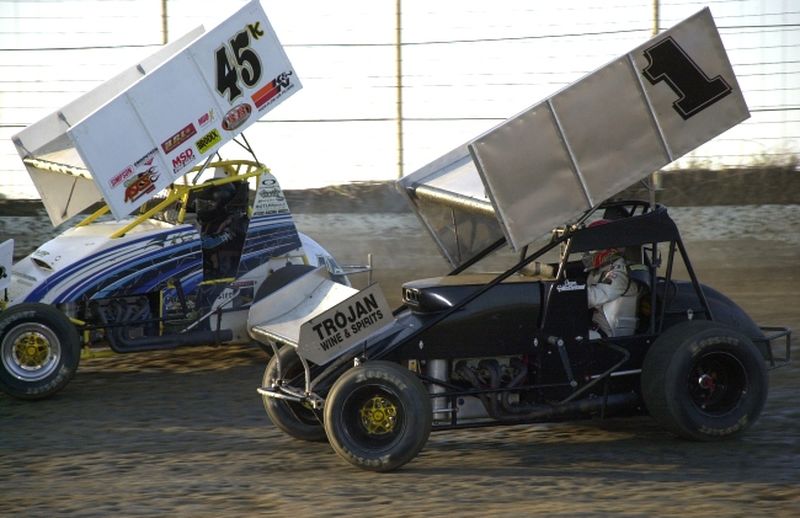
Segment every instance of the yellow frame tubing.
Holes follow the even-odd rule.
[[[138,216],[130,223],[109,236],[113,239],[122,237],[132,229],[173,203],[179,200],[182,202],[178,215],[178,224],[183,223],[186,213],[186,203],[191,192],[205,189],[211,187],[248,179],[269,172],[267,167],[259,163],[246,160],[228,160],[208,164],[207,168],[223,168],[228,177],[213,179],[200,185],[185,185],[172,184],[169,188],[169,193],[163,201]],[[111,210],[105,205],[81,221],[76,226],[87,226]],[[202,166],[197,166],[188,173],[200,171]]]
[[[85,218],[76,225],[76,227],[86,226],[92,223],[96,220],[101,216],[111,211],[108,205],[103,205],[102,207],[89,216]]]

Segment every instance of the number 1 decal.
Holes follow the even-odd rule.
[[[688,119],[728,95],[732,90],[726,81],[719,75],[710,79],[674,40],[671,36],[644,50],[644,54],[648,61],[648,65],[641,72],[654,85],[663,80],[679,98],[673,103],[673,107],[684,120]]]

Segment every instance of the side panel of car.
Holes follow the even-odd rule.
[[[416,359],[470,357],[478,357],[490,355],[517,354],[529,348],[539,324],[541,301],[541,284],[536,282],[499,285],[447,318],[401,346],[392,355],[397,358]],[[423,326],[437,317],[437,313],[427,314],[410,314],[407,318],[418,321],[414,325]]]
[[[673,281],[667,285],[661,280],[657,288],[657,297],[660,302],[665,301],[664,329],[670,327],[676,323],[696,318],[705,320],[709,319],[704,310],[690,282],[686,281]],[[734,329],[753,339],[763,338],[763,334],[758,326],[744,310],[728,297],[708,286],[702,285],[703,291],[707,299],[715,322]]]
[[[104,241],[96,250],[82,257],[77,257],[70,263],[50,272],[39,262],[32,258],[36,252],[15,265],[14,272],[17,282],[24,283],[26,278],[37,279],[43,272],[49,275],[27,292],[22,300],[12,298],[12,302],[39,302],[57,304],[72,302],[87,298],[102,298],[146,293],[165,278],[190,275],[200,265],[200,244],[198,232],[190,224],[179,227],[155,230],[114,240],[102,236],[95,239]],[[44,244],[41,248],[57,249],[74,245],[65,239],[70,236],[66,233]]]
[[[88,299],[96,300],[151,293],[171,281],[179,279],[185,294],[191,293],[203,280],[203,252],[200,233],[191,225],[153,231],[128,238],[110,239],[98,250],[67,265],[52,273],[28,291],[21,300],[11,302],[38,302],[61,304]],[[240,276],[266,262],[272,257],[280,256],[300,247],[300,239],[291,216],[290,214],[261,216],[250,220],[238,270]],[[42,264],[28,256],[13,267],[19,282],[38,278],[32,274],[46,271]],[[58,237],[46,244],[53,248],[60,238]]]

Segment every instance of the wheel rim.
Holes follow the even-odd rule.
[[[1,345],[2,351],[2,361],[6,371],[18,379],[27,382],[33,382],[41,380],[52,374],[58,367],[61,354],[61,344],[55,333],[47,326],[37,323],[25,323],[14,328],[4,337]]]
[[[343,408],[344,415],[343,422],[350,437],[366,448],[377,450],[389,449],[401,437],[405,424],[402,405],[397,394],[386,387],[371,385],[359,389],[353,392],[344,403]]]
[[[747,390],[748,380],[745,368],[739,359],[727,352],[712,352],[700,356],[694,363],[688,378],[689,389],[691,400],[697,409],[707,415],[716,416],[725,415],[738,407]]]
[[[369,435],[382,435],[392,433],[395,429],[397,422],[397,406],[387,398],[381,395],[376,395],[364,402],[359,410],[362,425]]]

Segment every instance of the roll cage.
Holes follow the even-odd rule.
[[[521,273],[523,269],[560,246],[559,261],[553,265],[557,273],[550,283],[554,286],[564,281],[581,262],[570,260],[570,255],[611,247],[624,247],[637,250],[648,284],[652,288],[647,291],[650,307],[654,309],[646,328],[632,336],[598,340],[622,353],[622,360],[590,383],[594,386],[601,379],[605,378],[630,359],[630,347],[622,348],[614,343],[631,345],[645,341],[649,343],[663,331],[666,319],[671,313],[684,315],[687,310],[678,308],[671,310],[677,290],[668,288],[674,286],[673,275],[679,255],[690,278],[690,285],[701,305],[700,310],[693,310],[684,318],[715,319],[711,306],[698,279],[676,225],[669,215],[666,207],[638,200],[619,200],[604,203],[583,213],[576,221],[554,229],[548,242],[533,252],[522,249],[518,262],[447,309],[436,314],[419,326],[398,331],[391,337],[376,343],[364,344],[353,353],[339,357],[327,365],[317,366],[304,363],[306,392],[327,389],[354,360],[358,362],[389,357],[395,351],[417,340],[426,332],[511,277]],[[752,337],[764,345],[766,359],[773,368],[787,364],[790,357],[790,329],[776,327],[760,327],[764,337]],[[448,276],[456,275],[475,265],[505,245],[506,239],[502,237],[450,272]],[[550,334],[542,336],[545,341],[553,345],[573,340],[569,337]],[[785,339],[785,349],[782,355],[772,354],[772,342],[781,338]],[[585,224],[597,216],[613,220],[608,224],[590,228]],[[548,307],[558,292],[553,289],[547,291],[544,306]],[[542,333],[548,330],[546,311],[539,328]],[[405,304],[392,311],[396,317],[401,315],[407,308]],[[660,284],[664,287],[662,301],[658,300],[659,291],[653,288]],[[657,273],[666,260],[665,274],[660,278]],[[666,258],[662,254],[658,244],[667,245]],[[437,382],[419,374],[422,379],[432,384]],[[579,393],[573,393],[569,400],[574,399]]]
[[[122,237],[148,219],[167,219],[165,215],[167,210],[174,210],[174,216],[169,218],[169,223],[180,224],[185,222],[191,199],[196,193],[211,188],[231,183],[245,181],[251,178],[257,179],[260,175],[271,172],[267,167],[256,161],[246,160],[222,160],[208,163],[192,168],[189,174],[185,175],[181,178],[182,182],[170,184],[163,194],[156,196],[141,207],[132,221],[109,236],[113,239]],[[87,226],[110,212],[110,207],[106,203],[78,223],[76,227]],[[203,172],[216,169],[224,171],[225,177],[211,179],[202,183],[197,183]],[[252,215],[252,207],[248,205],[248,216]],[[195,173],[193,178],[189,180],[191,173]]]

